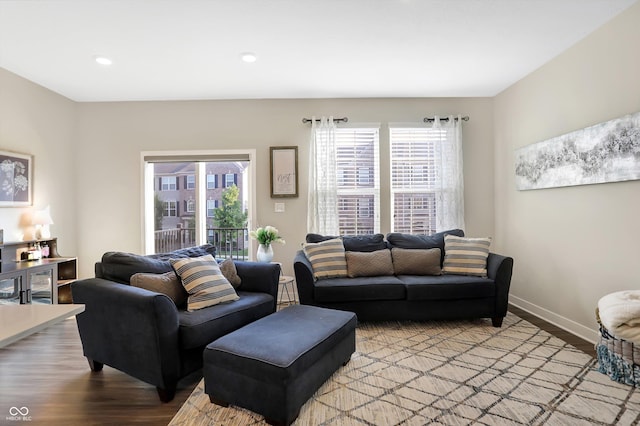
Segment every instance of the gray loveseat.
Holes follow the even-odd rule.
[[[294,268],[300,303],[355,312],[360,321],[373,320],[434,320],[491,318],[493,326],[500,327],[507,310],[509,290],[513,265],[513,258],[489,252],[486,264],[487,277],[451,274],[425,275],[396,274],[377,276],[362,276],[316,279],[311,262],[302,250],[295,255]],[[347,254],[356,252],[371,253],[395,248],[427,250],[437,248],[441,252],[440,267],[444,259],[444,236],[448,234],[462,237],[465,233],[459,229],[438,233],[430,236],[393,233],[387,235],[386,240],[382,234],[363,236],[341,236]],[[336,237],[308,234],[307,243],[323,242]],[[371,269],[375,269],[376,265],[370,265]]]
[[[202,367],[204,347],[216,339],[249,323],[275,312],[280,266],[275,264],[235,261],[234,265],[242,282],[236,290],[240,300],[220,304],[189,312],[165,294],[129,285],[131,276],[136,273],[162,274],[172,271],[168,258],[196,257],[208,254],[215,254],[215,247],[206,245],[158,255],[146,256],[117,252],[107,252],[95,266],[95,278],[80,280],[72,284],[72,296],[75,303],[85,304],[85,311],[76,317],[84,353],[93,371],[100,371],[104,363],[157,387],[160,399],[165,402],[173,399],[178,380]]]

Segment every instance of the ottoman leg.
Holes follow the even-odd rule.
[[[290,422],[283,422],[268,418],[265,417],[265,421],[270,425],[277,426],[288,426],[295,422],[295,421],[299,415],[300,411],[299,410],[291,420]]]
[[[210,395],[209,396],[210,402],[223,407],[228,407],[229,405],[227,402],[220,400]]]

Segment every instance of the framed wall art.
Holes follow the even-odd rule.
[[[515,173],[517,190],[524,190],[636,180],[640,179],[640,112],[638,112],[556,137],[545,141],[526,146],[516,150]]]
[[[0,207],[20,207],[32,205],[32,178],[33,174],[32,159],[31,155],[20,154],[11,152],[0,151]]]
[[[271,198],[288,197],[298,197],[298,146],[277,146],[275,147],[270,147],[270,171],[271,193]]]

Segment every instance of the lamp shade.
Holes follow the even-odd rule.
[[[39,210],[34,212],[32,218],[32,224],[35,225],[49,225],[54,224],[49,211],[49,207],[46,208],[42,210]]]

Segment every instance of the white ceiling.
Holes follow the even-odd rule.
[[[28,0],[0,0],[0,66],[76,101],[370,97],[492,97],[559,54],[638,0]],[[251,65],[240,61],[241,52],[255,52],[259,59]],[[95,55],[106,55],[114,61],[108,68],[93,61]]]

